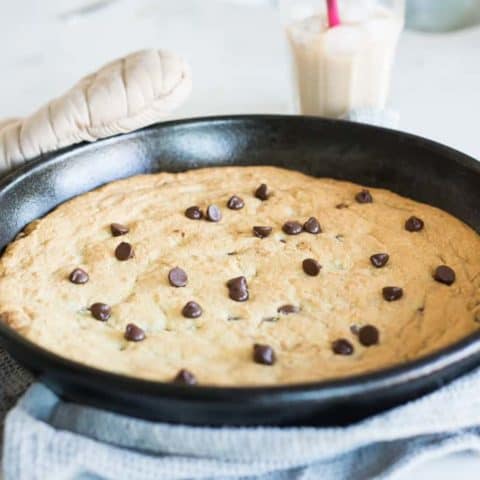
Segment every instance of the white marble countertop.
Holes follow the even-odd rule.
[[[25,115],[50,98],[60,93],[84,74],[113,58],[134,50],[147,47],[163,47],[176,50],[190,61],[194,74],[194,91],[191,99],[179,114],[183,116],[234,113],[283,113],[288,111],[291,97],[284,39],[275,11],[267,7],[244,6],[208,0],[52,0],[45,2],[28,0],[3,3],[0,18],[0,53],[4,63],[1,70],[0,117]],[[480,27],[455,33],[439,35],[405,33],[402,38],[395,69],[391,103],[401,114],[400,128],[437,140],[480,158],[480,142],[478,138],[478,109],[480,105]],[[480,468],[480,458],[467,453],[445,459],[429,461],[422,469],[412,472],[413,478],[444,480],[458,478],[462,480],[477,479]]]

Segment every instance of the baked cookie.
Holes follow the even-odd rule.
[[[473,230],[445,212],[383,190],[365,188],[350,183],[310,177],[297,172],[271,167],[220,167],[188,171],[184,173],[147,175],[117,181],[67,202],[42,219],[34,222],[7,248],[0,261],[0,311],[2,320],[32,341],[62,356],[105,370],[153,380],[220,385],[260,385],[318,381],[372,371],[415,359],[461,339],[480,326],[480,238]]]

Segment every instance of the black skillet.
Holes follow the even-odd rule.
[[[139,131],[92,144],[70,148],[34,161],[0,181],[1,249],[30,221],[45,214],[65,200],[113,180],[145,172],[178,171],[209,165],[275,165],[298,170],[314,176],[325,176],[353,181],[367,186],[384,187],[400,194],[445,209],[480,232],[480,163],[463,154],[425,139],[394,131],[352,123],[297,116],[240,116],[168,122]],[[246,388],[184,387],[165,383],[144,381],[101,371],[59,357],[32,344],[4,325],[0,323],[0,344],[22,364],[37,374],[39,379],[65,398],[111,410],[149,419],[204,425],[302,424],[307,425],[344,424],[417,397],[438,387],[480,364],[480,332],[435,354],[399,367],[335,381],[279,387]]]

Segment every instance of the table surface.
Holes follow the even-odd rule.
[[[237,113],[284,113],[290,111],[291,91],[285,42],[276,11],[266,6],[256,6],[210,0],[81,0],[39,2],[30,0],[18,0],[3,4],[0,19],[0,51],[3,62],[0,95],[0,118],[27,114],[49,99],[61,93],[82,76],[111,59],[141,48],[152,47],[170,48],[185,56],[192,65],[194,77],[194,91],[188,103],[178,113],[179,117]],[[480,105],[480,64],[477,57],[480,44],[480,27],[458,32],[438,35],[405,32],[401,40],[395,67],[390,106],[399,111],[401,119],[400,128],[447,144],[480,159],[477,110]],[[455,477],[464,480],[477,479],[480,466],[480,457],[466,453],[439,460],[432,460],[413,472],[414,478],[448,480]]]

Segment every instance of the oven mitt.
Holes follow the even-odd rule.
[[[25,118],[0,121],[0,149],[0,174],[42,154],[85,141],[91,142],[106,137],[135,130],[162,120],[183,102],[189,96],[192,84],[190,68],[182,59],[172,52],[151,49],[136,52],[107,64],[98,71],[83,78],[62,96],[52,100],[30,116]]]

